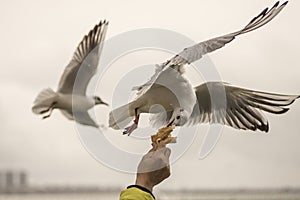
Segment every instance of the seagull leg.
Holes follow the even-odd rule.
[[[44,114],[50,111],[50,106],[48,109],[40,111],[39,114]]]
[[[39,113],[42,114],[48,113],[48,114],[43,116],[42,119],[45,119],[51,116],[52,112],[54,108],[54,106],[56,103],[57,102],[53,102],[49,108],[45,110],[43,110]]]
[[[53,110],[52,106],[48,111],[50,112],[48,114],[43,116],[42,119],[45,119],[51,116]]]
[[[134,123],[130,126],[125,128],[124,132],[123,130],[123,135],[127,134],[129,137],[130,135],[138,126],[139,118],[139,114],[137,112],[137,107],[135,110],[135,116]]]

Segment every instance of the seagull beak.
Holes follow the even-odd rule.
[[[107,106],[109,106],[109,104],[105,102],[101,101],[103,102],[99,103]]]

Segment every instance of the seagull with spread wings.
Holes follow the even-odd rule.
[[[64,116],[81,124],[98,128],[99,126],[91,117],[87,111],[98,104],[108,105],[107,103],[103,102],[101,98],[97,96],[87,96],[86,93],[87,86],[92,77],[95,75],[99,61],[100,56],[103,46],[108,25],[108,22],[104,20],[95,26],[82,40],[79,44],[70,62],[65,69],[59,82],[57,93],[50,88],[42,90],[35,99],[32,109],[33,113],[40,115],[43,115],[43,119],[50,117],[53,109],[59,109]]]
[[[139,118],[141,113],[154,113],[150,119],[150,123],[155,126],[175,125],[180,126],[189,124],[208,123],[221,123],[239,129],[259,130],[267,132],[269,129],[268,120],[263,116],[262,111],[278,114],[285,113],[289,109],[286,107],[293,103],[300,95],[290,95],[274,94],[235,87],[223,82],[208,82],[193,88],[189,82],[183,75],[185,66],[201,58],[206,54],[216,50],[235,39],[235,37],[251,31],[255,30],[271,21],[287,4],[287,1],[282,4],[278,1],[272,8],[266,8],[257,16],[251,20],[249,24],[240,30],[229,34],[202,42],[187,48],[166,62],[156,66],[155,73],[148,82],[137,88],[137,98],[131,102],[110,112],[109,119],[109,126],[115,129],[121,129],[125,127],[124,134],[130,134],[138,127]],[[131,126],[126,127],[133,118],[135,118]]]

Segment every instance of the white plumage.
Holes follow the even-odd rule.
[[[108,24],[108,21],[100,21],[82,40],[78,46],[70,62],[65,69],[60,79],[57,92],[54,92],[52,89],[48,88],[40,92],[34,102],[32,109],[33,113],[43,115],[43,118],[49,118],[54,108],[55,109],[60,109],[63,115],[70,120],[75,120],[79,123],[95,127],[99,126],[90,116],[87,111],[91,108],[98,104],[108,105],[104,102],[98,96],[86,96],[86,88],[91,78],[95,75],[99,61],[103,45]]]
[[[206,54],[216,50],[222,47],[233,40],[237,36],[257,29],[270,21],[287,5],[287,1],[282,4],[278,1],[271,9],[265,8],[259,15],[254,18],[241,30],[205,41],[184,49],[184,50],[166,62],[156,66],[155,72],[148,82],[139,87],[134,87],[137,91],[137,98],[131,102],[110,112],[109,119],[109,126],[115,129],[123,129],[134,118],[134,123],[125,129],[124,134],[129,134],[137,128],[139,117],[141,113],[154,113],[149,120],[151,124],[158,127],[172,125],[176,125],[180,126],[188,124],[208,123],[221,123],[235,128],[255,130],[268,131],[269,127],[267,119],[263,116],[262,111],[278,114],[284,113],[289,109],[286,107],[293,103],[300,96],[296,95],[285,95],[262,92],[235,87],[222,82],[211,82],[192,88],[190,83],[183,75],[185,65],[187,65],[201,58]]]

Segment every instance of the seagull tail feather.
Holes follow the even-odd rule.
[[[51,89],[52,88],[48,88],[41,91],[36,98],[34,102],[34,104],[32,108],[32,112],[36,114],[42,114],[43,112],[44,111],[49,109],[53,104],[56,100],[58,95],[56,95],[58,94]]]
[[[131,103],[129,104],[127,104],[115,109],[109,113],[109,127],[110,127],[116,130],[122,129],[126,127],[134,117],[134,112],[132,112],[130,111],[130,107]]]

